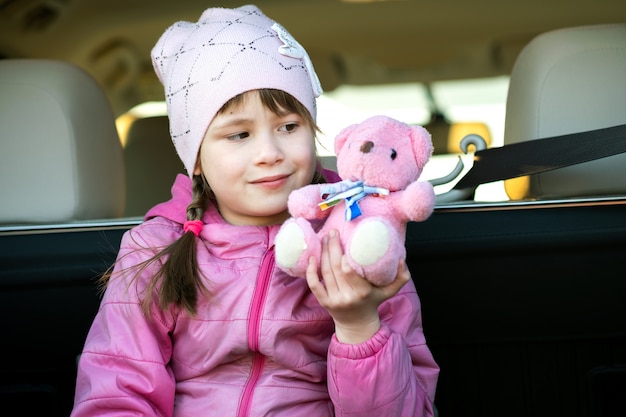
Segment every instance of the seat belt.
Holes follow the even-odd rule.
[[[496,181],[534,174],[602,158],[616,154],[626,152],[626,124],[616,126],[522,142],[480,150],[474,153],[474,162],[467,174],[460,179],[452,189],[460,190],[475,188],[479,185]]]

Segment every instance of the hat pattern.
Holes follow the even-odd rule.
[[[316,99],[323,91],[307,52],[284,27],[266,16],[255,6],[249,5],[233,9],[211,8],[204,12],[198,22],[177,22],[166,30],[152,50],[153,67],[163,85],[170,124],[170,133],[176,149],[190,177],[192,177],[201,143],[207,128],[215,115],[224,104],[233,97],[247,91],[264,88],[279,89],[291,94],[307,108],[315,121],[316,115]]]

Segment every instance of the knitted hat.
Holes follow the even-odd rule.
[[[248,5],[233,9],[208,8],[197,23],[181,21],[174,24],[165,31],[152,50],[151,56],[154,69],[164,87],[172,140],[189,176],[192,177],[199,149],[207,128],[218,111],[228,100],[241,93],[252,90],[266,88],[283,90],[293,96],[308,109],[314,121],[316,117],[316,98],[323,92],[307,52],[283,27],[263,14],[256,6]]]

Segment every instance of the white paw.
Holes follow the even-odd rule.
[[[382,222],[374,220],[361,223],[356,229],[352,238],[350,245],[350,255],[354,261],[363,266],[367,266],[376,262],[386,254],[390,244],[391,235],[387,226]]]
[[[288,222],[283,225],[280,230],[275,239],[275,250],[276,262],[281,266],[287,268],[291,268],[295,266],[299,260],[302,254],[307,248],[304,232],[302,230],[295,222]]]

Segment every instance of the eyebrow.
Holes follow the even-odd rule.
[[[252,122],[252,118],[242,117],[236,117],[232,118],[228,118],[225,120],[218,122],[218,123],[211,126],[212,129],[218,129],[227,128],[232,126],[250,123]]]

